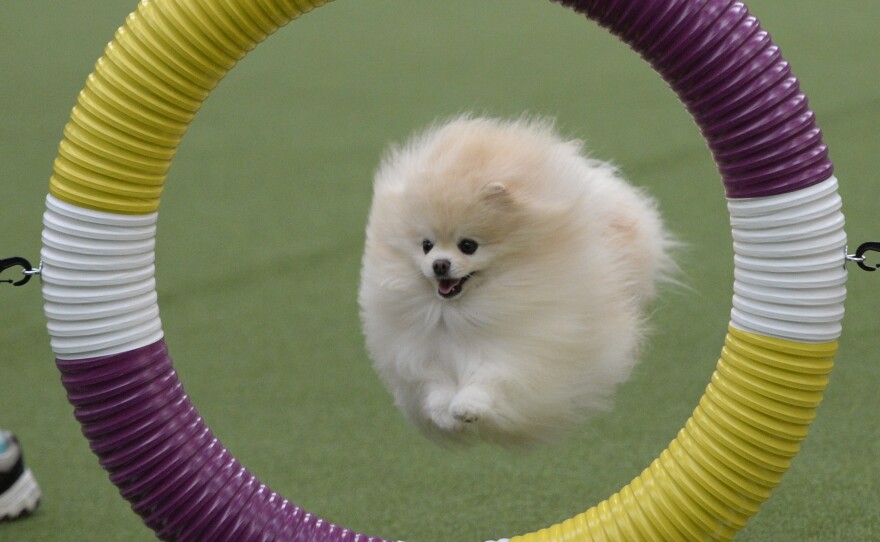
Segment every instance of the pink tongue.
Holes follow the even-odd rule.
[[[459,285],[461,279],[440,279],[439,282],[439,289],[440,293],[445,295],[450,293],[455,287]]]

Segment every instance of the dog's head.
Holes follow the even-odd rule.
[[[510,248],[506,241],[515,228],[513,212],[514,206],[509,193],[501,183],[492,183],[474,186],[469,183],[438,183],[433,188],[443,187],[438,194],[429,185],[427,193],[413,195],[413,204],[419,217],[410,216],[411,232],[408,237],[414,259],[431,288],[444,300],[456,299],[486,280],[502,255]],[[460,191],[454,195],[449,191]]]
[[[518,266],[550,238],[559,221],[551,221],[555,204],[535,196],[535,183],[550,183],[556,173],[547,166],[547,152],[542,144],[490,121],[459,119],[437,130],[431,130],[403,147],[394,148],[380,166],[374,186],[374,203],[368,237],[383,243],[387,255],[400,254],[419,270],[419,285],[430,288],[439,298],[449,301],[458,299],[479,288],[503,267]]]
[[[517,250],[516,239],[521,228],[516,202],[504,186],[496,182],[473,186],[460,182],[432,182],[410,186],[398,193],[383,192],[374,199],[374,207],[368,232],[368,258],[378,265],[370,266],[384,276],[373,275],[382,283],[393,289],[411,288],[430,293],[440,299],[448,301],[457,299],[486,282],[493,273],[505,264],[504,259]],[[416,290],[410,289],[409,296]]]

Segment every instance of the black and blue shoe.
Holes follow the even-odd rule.
[[[25,467],[20,445],[15,437],[11,433],[0,431],[0,522],[15,519],[29,514],[36,510],[40,502],[41,492],[31,471]]]

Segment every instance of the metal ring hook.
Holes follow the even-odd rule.
[[[855,262],[862,270],[873,272],[880,268],[880,264],[875,264],[872,266],[866,263],[865,253],[871,251],[880,252],[880,242],[865,242],[859,246],[854,255],[847,255],[847,260]]]
[[[9,268],[19,266],[23,268],[23,278],[16,281],[12,279],[0,279],[0,283],[9,283],[15,286],[20,286],[25,284],[30,280],[33,275],[41,273],[39,269],[35,270],[27,259],[22,257],[14,256],[8,258],[0,259],[0,273]]]

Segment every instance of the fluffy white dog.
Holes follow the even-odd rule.
[[[580,142],[562,139],[547,120],[506,121],[464,116],[433,127],[386,155],[375,176],[373,201],[367,227],[359,299],[366,344],[376,370],[409,422],[437,441],[481,439],[504,444],[548,441],[592,411],[606,408],[614,389],[631,374],[643,336],[646,304],[655,296],[656,284],[674,266],[668,252],[672,244],[652,199],[624,181],[613,166],[585,157]]]

